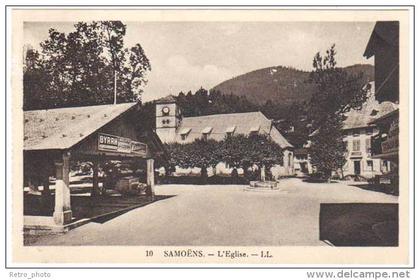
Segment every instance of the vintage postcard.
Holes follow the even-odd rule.
[[[9,11],[11,49],[8,58],[11,62],[12,118],[8,124],[12,129],[12,172],[9,196],[12,246],[10,263],[17,266],[93,265],[168,266],[325,266],[344,265],[405,267],[411,264],[412,235],[410,206],[413,202],[409,156],[412,152],[409,147],[409,115],[412,92],[412,8],[288,9],[284,7],[235,9],[153,8],[50,8],[12,7]]]

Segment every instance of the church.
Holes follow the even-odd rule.
[[[193,142],[196,139],[212,139],[217,141],[221,141],[227,136],[238,134],[246,135],[259,134],[263,134],[267,135],[282,148],[283,154],[283,161],[273,168],[272,173],[281,176],[290,176],[294,174],[293,152],[294,148],[264,114],[258,111],[254,112],[239,113],[219,114],[191,117],[183,117],[181,108],[177,104],[176,98],[172,95],[156,100],[156,133],[163,143],[177,143],[184,144]]]

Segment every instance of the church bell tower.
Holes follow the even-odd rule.
[[[170,95],[156,101],[156,133],[160,139],[164,143],[170,143],[175,142],[176,131],[180,124],[182,118],[180,109],[178,105],[174,96]]]

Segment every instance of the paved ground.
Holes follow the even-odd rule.
[[[393,203],[398,202],[398,197],[365,190],[340,183],[323,184],[306,183],[294,178],[282,181],[283,191],[267,193],[244,191],[244,186],[209,186],[165,185],[156,187],[156,193],[162,195],[174,195],[174,197],[156,202],[134,210],[102,224],[96,223],[91,223],[75,229],[63,235],[42,237],[33,245],[197,245],[208,246],[221,245],[244,246],[249,245],[258,246],[303,245],[325,245],[319,238],[319,215],[320,203],[361,202],[372,202]]]

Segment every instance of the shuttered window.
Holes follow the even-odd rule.
[[[359,139],[355,139],[354,141],[353,139],[353,151],[360,151],[360,141]]]

